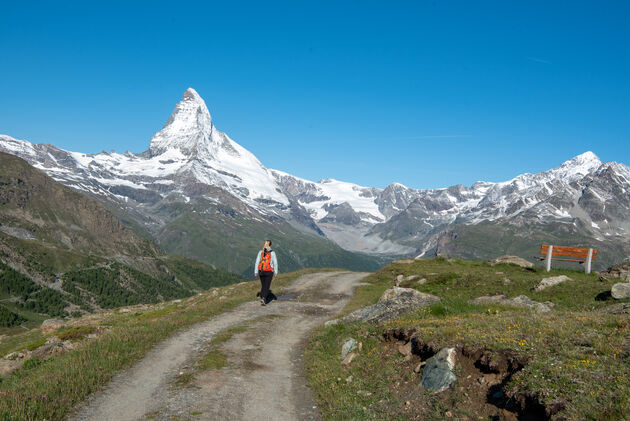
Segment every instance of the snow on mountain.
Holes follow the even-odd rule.
[[[379,209],[377,199],[380,189],[364,187],[351,183],[330,179],[321,180],[317,183],[299,178],[278,170],[270,170],[288,195],[292,195],[300,204],[306,208],[315,220],[321,220],[326,216],[331,208],[346,203],[359,215],[360,219],[369,223],[383,222],[386,218]]]

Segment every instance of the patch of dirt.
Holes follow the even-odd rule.
[[[559,413],[565,408],[565,402],[559,402],[546,406],[542,404],[535,393],[506,390],[506,386],[513,375],[523,369],[528,361],[518,356],[516,352],[508,350],[497,351],[485,348],[475,348],[454,346],[457,352],[455,373],[458,379],[449,389],[440,393],[432,393],[425,390],[420,384],[422,371],[419,367],[421,363],[436,354],[441,349],[436,344],[423,341],[414,335],[415,331],[407,329],[392,329],[385,332],[383,336],[387,357],[392,357],[398,354],[407,354],[400,363],[399,378],[392,382],[391,392],[403,402],[398,415],[403,415],[409,419],[421,420],[433,416],[463,420],[490,419],[500,421],[526,421],[559,420],[563,419]]]

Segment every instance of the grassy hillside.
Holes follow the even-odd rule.
[[[63,420],[71,408],[107,383],[118,370],[128,367],[141,358],[156,344],[179,330],[231,309],[247,300],[251,300],[260,286],[258,282],[253,281],[222,287],[198,294],[184,301],[178,300],[157,305],[113,311],[69,321],[68,325],[51,332],[44,333],[38,328],[0,341],[0,356],[27,349],[35,349],[52,336],[73,341],[75,348],[68,352],[43,359],[32,357],[20,368],[9,376],[0,377],[0,419],[9,421],[31,419]],[[279,290],[308,270],[280,275],[274,281],[274,290]],[[97,333],[97,338],[87,339],[87,335]]]
[[[630,412],[630,325],[627,312],[628,305],[611,299],[608,293],[614,282],[578,271],[557,269],[548,274],[539,268],[531,270],[508,264],[493,266],[481,261],[446,260],[438,258],[414,261],[410,264],[393,263],[366,279],[368,285],[359,287],[346,312],[374,303],[398,275],[416,275],[427,280],[422,286],[416,280],[405,282],[401,285],[439,296],[442,302],[409,313],[394,321],[379,325],[361,323],[343,324],[320,328],[313,336],[307,350],[308,376],[327,420],[379,419],[386,420],[428,419],[514,419],[621,420]],[[459,353],[455,372],[458,380],[449,390],[436,394],[425,392],[419,385],[422,375],[413,369],[442,347],[455,347]],[[551,313],[537,313],[532,310],[495,304],[470,304],[469,299],[492,294],[504,294],[509,298],[524,294],[536,301],[554,303]],[[340,354],[342,343],[350,336],[364,344],[358,357],[347,367],[342,366]],[[542,291],[531,290],[543,277],[567,274],[572,280]],[[509,371],[485,372],[484,365],[506,361],[507,356],[523,365]],[[406,359],[398,350],[410,337],[414,338],[416,352]],[[483,354],[488,361],[474,359]]]

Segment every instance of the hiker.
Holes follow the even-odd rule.
[[[278,266],[275,252],[271,249],[272,241],[267,239],[264,244],[263,249],[259,251],[255,262],[255,268],[254,277],[260,276],[261,286],[260,297],[261,303],[263,306],[267,304],[267,300],[271,283],[273,279],[278,273]]]

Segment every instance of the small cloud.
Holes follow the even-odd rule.
[[[527,60],[533,61],[535,62],[547,64],[551,64],[551,62],[540,58],[534,57],[526,57]]]

